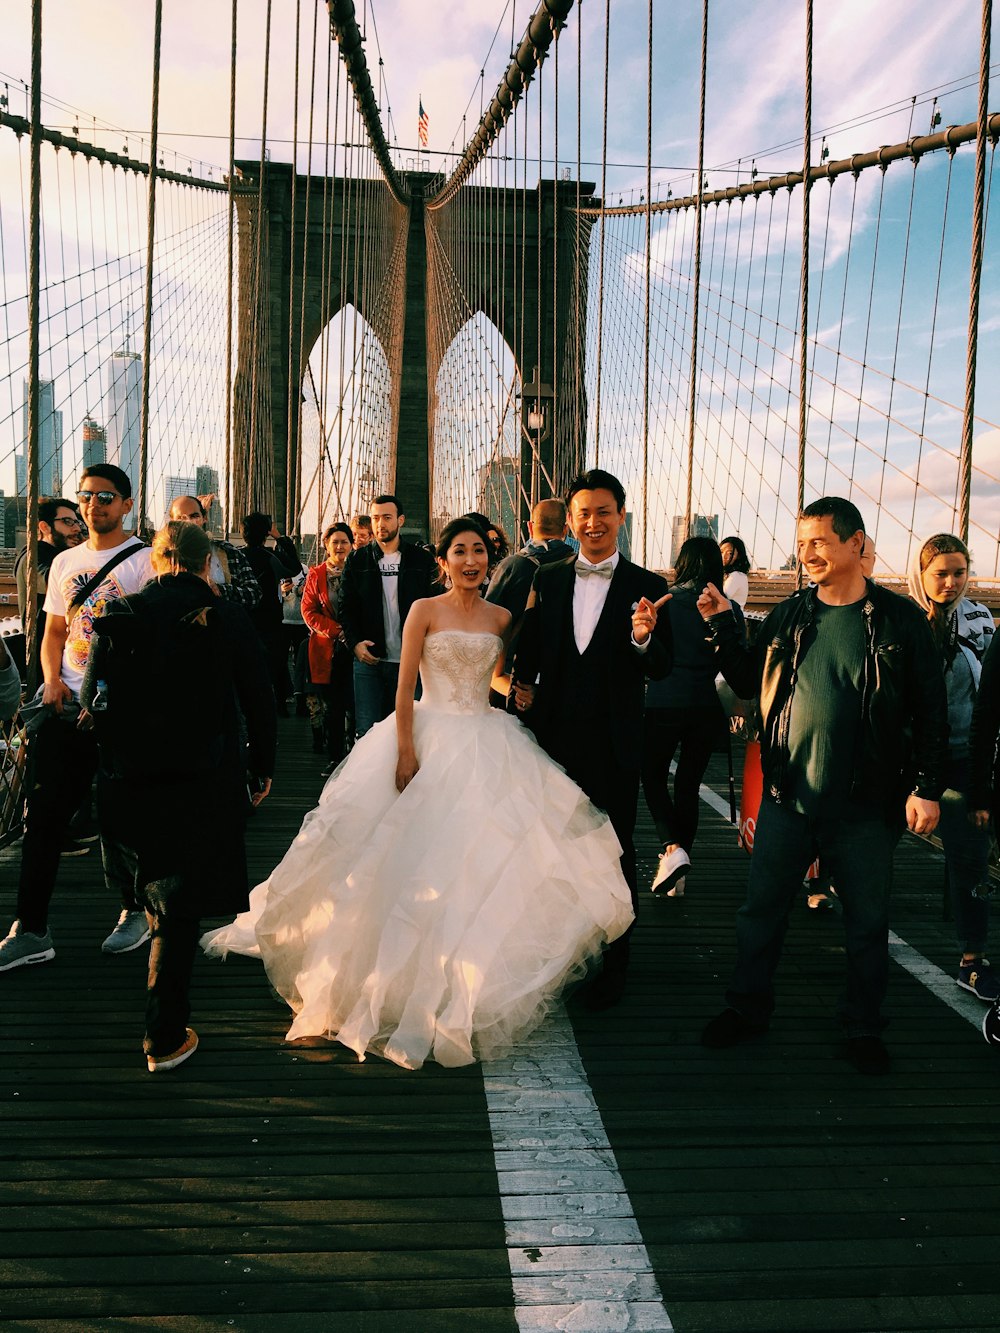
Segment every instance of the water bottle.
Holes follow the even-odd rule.
[[[90,709],[91,714],[103,713],[107,711],[108,703],[108,693],[107,682],[103,680],[98,680],[96,689]]]

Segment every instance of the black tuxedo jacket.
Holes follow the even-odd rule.
[[[655,602],[669,589],[665,579],[620,556],[591,645],[581,660],[575,645],[572,614],[576,561],[540,568],[535,577],[515,655],[512,679],[537,684],[533,707],[523,716],[544,748],[558,760],[571,748],[562,733],[573,726],[586,730],[589,722],[610,739],[613,759],[621,769],[638,771],[641,759],[642,727],[646,678],[659,679],[669,674],[673,661],[673,645],[669,617],[661,607],[647,651],[641,653],[631,644],[631,618],[635,604],[644,596]],[[600,654],[599,694],[589,705],[595,717],[573,714],[569,676],[578,675],[582,663],[593,661],[592,654]]]

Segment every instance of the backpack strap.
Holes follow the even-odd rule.
[[[121,549],[95,573],[91,576],[81,588],[77,590],[67,607],[67,611],[70,615],[77,610],[115,567],[140,550],[146,548],[146,543],[141,542]]]

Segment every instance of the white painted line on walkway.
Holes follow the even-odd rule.
[[[983,1003],[957,986],[954,979],[894,932],[890,931],[889,940],[889,956],[936,996],[978,1030],[982,1027],[984,1008]],[[728,802],[724,802],[714,790],[702,784],[700,791],[701,798],[714,810],[729,821],[730,813]]]
[[[482,1067],[513,1287],[517,1327],[525,1333],[616,1333],[621,1330],[663,1333],[673,1330],[620,1173],[582,1063],[570,1021],[561,1007],[506,1059],[484,1063]]]
[[[958,987],[953,977],[931,962],[899,936],[890,930],[889,939],[889,956],[954,1011],[973,1025],[977,1030],[981,1030],[986,1006],[972,995]]]

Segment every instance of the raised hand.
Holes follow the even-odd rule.
[[[727,600],[715,585],[709,582],[697,600],[697,607],[703,618],[707,621],[713,616],[722,613],[731,609],[731,602]]]
[[[655,627],[658,610],[672,597],[672,593],[666,593],[654,603],[643,596],[633,609],[632,620],[632,634],[636,643],[641,644],[645,642]]]

